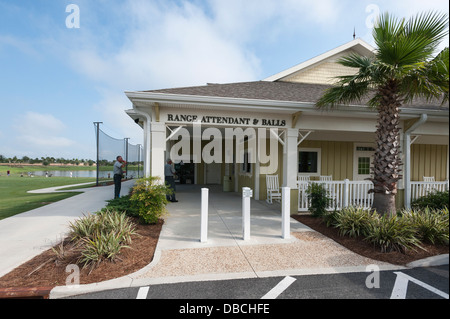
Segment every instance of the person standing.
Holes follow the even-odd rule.
[[[176,191],[175,186],[175,179],[174,174],[175,176],[176,172],[172,165],[172,160],[168,159],[164,169],[165,173],[165,183],[171,188],[173,192],[172,195],[167,195],[167,200],[171,201],[172,202],[178,202],[178,200],[176,200],[175,191]]]
[[[120,198],[121,182],[123,174],[123,167],[125,167],[126,163],[121,156],[117,156],[116,161],[113,167],[113,176],[115,188],[114,189],[114,198]]]

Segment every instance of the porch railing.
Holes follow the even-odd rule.
[[[310,203],[306,191],[310,183],[320,183],[325,187],[331,200],[328,210],[341,209],[350,206],[358,206],[367,209],[372,207],[374,193],[368,193],[373,187],[373,183],[369,181],[351,181],[347,179],[343,181],[301,181],[297,182],[298,186],[298,211],[300,212],[309,210]],[[411,181],[411,201],[427,195],[433,192],[449,190],[449,180],[442,182],[421,182]]]
[[[411,202],[421,197],[427,196],[428,195],[434,192],[440,191],[441,192],[448,190],[449,190],[449,181],[447,180],[448,181],[438,182],[434,182],[412,181],[411,184]]]
[[[310,205],[306,190],[307,190],[309,183],[317,183],[322,184],[327,191],[328,196],[331,200],[328,208],[329,210],[338,209],[342,209],[343,207],[354,206],[359,206],[365,208],[371,208],[373,201],[373,193],[369,194],[368,191],[373,188],[373,183],[369,181],[351,181],[347,179],[343,181],[322,181],[298,182],[299,197],[298,204],[298,211],[308,211]]]

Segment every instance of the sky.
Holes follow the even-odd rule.
[[[99,126],[105,133],[117,139],[129,138],[131,144],[143,144],[143,132],[124,111],[133,107],[123,92],[201,85],[208,83],[226,83],[261,80],[351,41],[355,29],[356,36],[373,45],[371,30],[376,15],[387,11],[399,17],[408,17],[430,9],[448,13],[448,1],[434,0],[358,0],[87,0],[0,0],[0,155],[7,157],[44,157],[90,159],[96,159],[96,143],[94,122],[104,122]],[[448,36],[442,46],[448,46]]]

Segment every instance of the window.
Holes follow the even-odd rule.
[[[308,174],[319,175],[320,173],[320,149],[300,149],[299,154],[299,160],[298,173],[303,173]]]
[[[369,175],[370,173],[370,157],[358,157],[358,174],[361,175]]]

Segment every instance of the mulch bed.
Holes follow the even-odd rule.
[[[420,249],[407,251],[406,253],[396,252],[395,251],[386,253],[381,252],[379,248],[373,246],[362,238],[352,238],[339,235],[339,230],[335,228],[329,227],[319,218],[316,218],[309,215],[294,215],[293,218],[326,236],[352,251],[360,255],[376,260],[398,265],[405,265],[411,262],[425,258],[442,254],[449,254],[449,246],[443,245],[439,245],[423,244],[422,246],[425,250]]]
[[[102,262],[98,267],[91,271],[89,267],[83,269],[80,266],[80,284],[86,284],[99,282],[121,277],[135,272],[146,266],[152,261],[163,223],[162,219],[160,222],[154,225],[144,225],[136,223],[136,229],[139,235],[134,237],[130,248],[126,248],[122,249],[119,258],[116,262]],[[66,272],[67,265],[73,264],[76,257],[67,256],[63,262],[55,260],[55,254],[51,248],[0,278],[0,288],[23,287],[53,287],[66,285],[66,280],[72,271]]]

